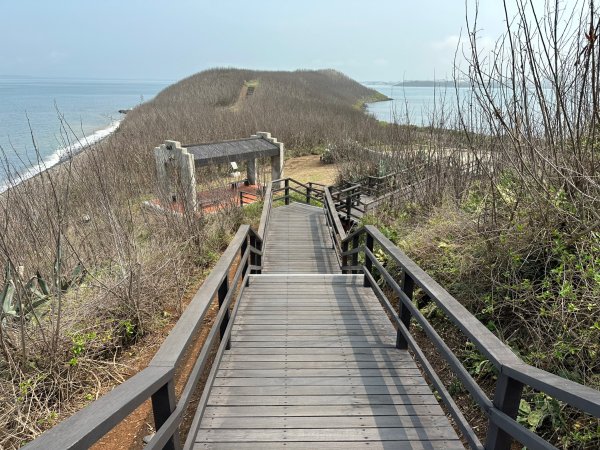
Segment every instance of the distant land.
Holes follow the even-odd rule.
[[[393,86],[416,87],[455,87],[455,81],[453,80],[411,80],[409,81],[363,81],[362,83],[366,85],[380,85]],[[467,81],[460,81],[456,83],[457,87],[469,87],[470,85]]]

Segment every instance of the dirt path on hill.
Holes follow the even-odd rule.
[[[243,85],[238,96],[238,98],[234,104],[229,107],[233,111],[237,111],[240,109],[242,102],[246,99],[247,95],[248,87],[245,85]]]

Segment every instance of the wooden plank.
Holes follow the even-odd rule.
[[[337,299],[324,296],[316,298],[303,297],[279,299],[275,298],[270,299],[263,295],[262,298],[254,300],[246,299],[245,304],[241,307],[241,311],[261,309],[268,310],[290,308],[293,310],[298,310],[314,308],[325,309],[336,309],[340,308],[347,309],[364,309],[373,312],[377,312],[382,307],[373,303],[366,303],[358,300],[342,301]]]
[[[288,340],[284,342],[250,342],[234,340],[232,338],[232,344],[241,348],[256,347],[272,348],[309,347],[319,348],[332,346],[356,348],[361,347],[371,348],[375,347],[388,348],[394,344],[391,344],[391,340],[380,342],[373,340],[355,340],[341,339],[337,340],[331,339],[325,340],[319,339],[313,341],[301,340],[303,341],[293,340]]]
[[[406,385],[408,386],[396,385],[362,386],[310,386],[312,385],[299,386],[275,385],[273,386],[258,386],[214,387],[211,392],[213,395],[222,396],[297,396],[340,395],[433,395],[428,386],[420,385]]]
[[[392,333],[394,329],[389,326],[381,324],[369,325],[349,325],[345,326],[341,324],[336,324],[326,327],[322,325],[304,324],[285,324],[267,325],[250,324],[246,325],[233,327],[233,332],[238,335],[249,334],[267,333],[272,335],[285,334],[292,334],[308,332],[321,333],[371,333],[380,332],[383,334]]]
[[[403,369],[417,369],[416,363],[407,361],[401,363],[389,361],[318,361],[302,361],[298,362],[286,361],[222,361],[219,367],[224,370],[256,370],[263,369],[267,370],[272,369],[311,369],[315,368],[328,369],[373,369],[385,367],[401,367]]]
[[[318,304],[303,306],[298,306],[291,304],[290,305],[254,306],[244,308],[239,312],[245,315],[261,315],[265,316],[280,315],[319,315],[327,317],[331,315],[339,317],[342,316],[351,316],[353,315],[363,317],[367,315],[372,316],[384,316],[373,306],[366,306],[352,305],[348,306],[338,305],[328,305]]]
[[[230,361],[246,361],[269,362],[276,361],[299,362],[328,362],[343,361],[348,362],[371,361],[382,363],[395,364],[409,362],[413,362],[413,359],[408,355],[402,354],[392,355],[394,354],[386,355],[362,354],[351,355],[333,354],[326,355],[302,354],[298,355],[272,354],[257,355],[251,354],[227,354],[222,359],[223,362]]]
[[[376,319],[383,320],[388,318],[383,313],[379,314],[370,314],[353,311],[323,311],[306,309],[301,311],[288,311],[290,312],[274,311],[269,313],[265,312],[247,312],[243,314],[245,318],[261,317],[267,320],[279,318],[293,317],[294,318],[308,318],[319,317],[322,319],[330,319],[338,321],[342,321],[356,319],[360,319],[365,317],[369,317],[369,319]]]
[[[324,423],[323,417],[316,416],[310,417],[295,416],[287,417],[276,416],[264,417],[205,417],[199,428],[213,429],[217,428],[228,429],[274,429],[307,428],[324,428]],[[445,416],[393,416],[333,416],[327,417],[326,424],[327,428],[419,428],[448,427],[448,422]]]
[[[404,352],[409,353],[405,350],[399,350],[392,346],[385,347],[372,347],[350,348],[346,347],[342,348],[318,348],[298,347],[284,348],[286,347],[264,348],[259,347],[251,348],[244,348],[232,347],[226,354],[233,354],[262,355],[268,354],[279,355],[302,355],[306,354],[315,355],[325,355],[338,354],[346,356],[360,355],[364,354],[369,355],[383,355],[394,354]]]
[[[205,417],[296,417],[306,417],[317,416],[322,417],[341,416],[357,416],[361,417],[376,416],[444,416],[444,412],[439,405],[402,405],[396,404],[376,405],[353,404],[355,405],[319,405],[315,406],[299,405],[275,406],[206,406]]]
[[[334,336],[322,336],[311,334],[305,334],[301,335],[249,335],[243,336],[237,335],[232,341],[232,346],[234,342],[248,344],[244,346],[264,346],[264,345],[277,347],[282,345],[307,346],[312,346],[316,344],[320,346],[325,346],[332,345],[336,343],[343,343],[350,344],[354,343],[361,344],[379,344],[392,345],[396,340],[391,336],[379,336],[375,335],[355,336],[350,335]],[[272,342],[275,340],[279,342]]]
[[[284,294],[283,298],[280,290],[278,293],[266,294],[250,299],[246,298],[242,309],[253,308],[279,308],[292,307],[296,309],[319,307],[324,308],[365,308],[371,311],[377,311],[381,306],[369,300],[367,303],[364,299],[352,297],[346,294],[338,293],[333,296],[333,294],[322,293],[314,296],[305,294],[296,296]]]
[[[225,370],[217,372],[217,377],[243,377],[245,378],[254,377],[264,378],[290,376],[289,377],[337,377],[343,376],[366,377],[375,377],[390,376],[392,377],[421,376],[420,371],[416,369],[377,368],[379,369],[282,369],[260,370]]]
[[[372,376],[368,377],[358,376],[337,376],[315,377],[297,377],[291,376],[269,377],[238,377],[216,378],[214,382],[214,386],[276,386],[281,385],[290,386],[396,386],[427,385],[424,379],[413,375],[400,377],[396,376]]]
[[[373,326],[390,324],[389,320],[385,319],[350,319],[346,320],[338,319],[325,319],[317,317],[315,318],[306,317],[293,319],[294,318],[270,318],[272,319],[251,317],[249,318],[243,317],[235,322],[240,325],[255,325],[259,324],[270,325],[316,325],[327,326],[354,325]]]
[[[369,405],[384,404],[402,404],[406,405],[425,404],[437,404],[436,398],[432,395],[401,395],[397,394],[379,395],[356,395],[338,396],[324,395],[308,396],[310,395],[299,396],[238,396],[210,395],[207,405],[239,406],[248,406],[255,405],[270,406],[321,405],[338,405],[361,404]]]
[[[345,335],[349,336],[354,335],[364,335],[368,334],[378,336],[378,335],[395,334],[392,327],[379,326],[373,327],[363,327],[351,329],[340,327],[331,326],[326,328],[320,327],[316,329],[293,328],[269,329],[263,330],[259,328],[251,329],[244,329],[234,328],[235,336],[263,336],[267,335],[271,336],[288,335],[311,335],[318,336]]]
[[[313,330],[318,331],[324,329],[323,325],[313,324],[262,324],[258,325],[254,324],[242,325],[238,325],[236,320],[236,326],[235,324],[232,331],[259,331],[263,330],[267,331],[296,330]],[[338,330],[346,330],[350,331],[355,330],[364,330],[381,329],[386,330],[390,329],[391,324],[387,323],[370,325],[366,324],[353,324],[339,323],[337,324],[331,324]]]
[[[270,329],[263,331],[256,329],[247,329],[236,333],[236,337],[240,339],[255,340],[265,340],[265,337],[270,337],[278,340],[286,337],[291,340],[312,340],[312,338],[321,339],[336,339],[340,338],[357,340],[359,338],[382,339],[386,341],[391,338],[392,340],[396,333],[394,329],[387,328],[379,324],[366,325],[364,324],[359,328],[348,329],[342,326],[320,324],[322,329],[307,329],[297,328],[310,324],[305,323],[301,323],[295,328]],[[259,326],[262,324],[258,321],[253,321],[253,323],[245,324],[249,326]],[[284,324],[279,322],[277,325],[293,325],[293,323]],[[294,322],[292,320],[287,322]]]
[[[236,337],[243,340],[258,337],[273,339],[279,339],[284,336],[293,337],[309,337],[324,338],[339,337],[343,336],[348,337],[368,337],[373,338],[384,334],[383,332],[379,333],[378,330],[341,330],[334,328],[327,330],[291,330],[287,332],[284,330],[272,330],[268,332],[253,331],[249,332],[240,332],[236,333]],[[391,331],[388,335],[392,335]]]
[[[299,328],[272,330],[262,330],[258,329],[244,330],[238,330],[235,336],[279,336],[283,335],[308,336],[343,336],[364,335],[383,336],[396,335],[395,330],[391,327],[386,327],[383,325],[375,325],[360,328],[348,329],[339,326],[323,327],[320,329],[305,329]]]
[[[464,450],[464,447],[460,441],[456,440],[445,440],[429,441],[425,440],[413,441],[381,441],[377,442],[371,441],[340,442],[326,441],[312,441],[292,442],[285,440],[284,449],[295,450],[319,449],[330,450],[351,450],[358,449],[381,450]],[[282,442],[206,442],[202,443],[196,442],[193,447],[194,450],[230,450],[233,448],[236,450],[259,450],[282,449]]]
[[[361,283],[363,276],[355,274],[331,274],[327,273],[313,274],[298,274],[291,273],[287,274],[263,274],[250,276],[250,284],[255,285],[260,285],[264,287],[270,287],[278,284],[293,288],[295,284],[301,284],[308,289],[316,289],[320,288],[327,289],[336,289],[343,286],[355,289],[361,289],[365,290]],[[312,282],[319,282],[319,284],[306,284],[307,281]]]
[[[199,429],[196,438],[196,442],[240,442],[272,442],[295,441],[299,442],[306,441],[361,441],[365,440],[376,441],[451,440],[457,436],[450,426],[445,427],[423,428],[332,428],[310,429],[293,428],[287,429],[244,429],[240,430],[222,429]]]

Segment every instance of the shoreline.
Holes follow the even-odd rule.
[[[70,161],[77,156],[92,148],[95,145],[100,143],[109,137],[118,130],[124,118],[110,122],[110,126],[96,130],[89,135],[80,138],[76,137],[76,142],[68,146],[57,149],[50,155],[36,164],[23,170],[23,172],[15,176],[12,180],[9,178],[1,182],[0,187],[0,196],[4,196],[8,192],[29,180],[35,179],[36,177],[61,166],[65,163]]]

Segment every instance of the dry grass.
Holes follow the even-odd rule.
[[[315,182],[327,185],[334,184],[338,175],[338,166],[335,164],[325,164],[320,161],[320,155],[308,155],[286,159],[284,171],[285,176],[289,177],[301,182]]]

